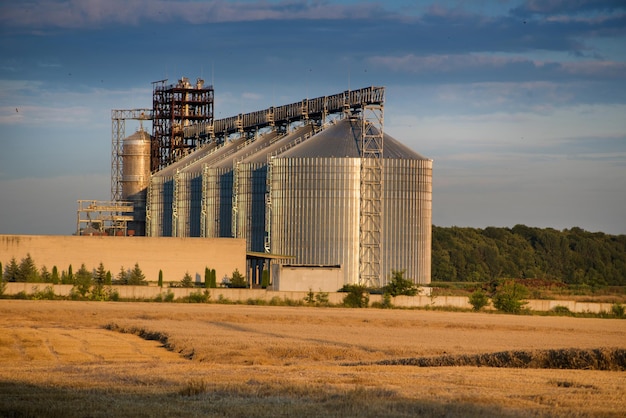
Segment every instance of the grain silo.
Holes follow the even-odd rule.
[[[122,200],[132,202],[134,209],[133,216],[134,220],[128,223],[128,234],[145,235],[146,199],[146,192],[150,179],[150,135],[142,129],[141,129],[123,140],[123,151],[122,155],[123,167],[123,173],[121,181]]]
[[[295,255],[295,263],[310,265],[342,265],[344,273],[344,283],[358,283],[362,260],[359,256],[363,240],[362,224],[363,166],[369,160],[361,157],[362,122],[356,118],[346,118],[303,143],[273,158],[271,164],[271,253]],[[380,238],[380,257],[381,285],[385,284],[392,270],[405,270],[406,276],[421,284],[430,282],[431,209],[431,181],[432,161],[412,151],[388,135],[384,135],[384,152],[382,160]]]
[[[281,152],[313,135],[316,128],[311,122],[294,128],[289,133],[280,133],[275,130],[268,134],[262,146],[258,146],[250,153],[242,158],[235,161],[234,165],[233,210],[233,233],[237,238],[246,238],[248,251],[263,252],[266,248],[266,199],[268,190],[267,177],[267,167],[269,158],[273,155]]]
[[[300,266],[340,266],[344,284],[360,283],[372,286],[384,286],[393,270],[404,270],[406,277],[419,284],[430,283],[432,161],[411,150],[383,132],[382,114],[384,87],[369,87],[267,109],[191,126],[184,133],[202,146],[152,175],[147,200],[147,236],[237,237],[246,239],[252,269],[267,267],[266,260],[280,258]]]

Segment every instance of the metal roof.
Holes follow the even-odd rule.
[[[357,119],[343,119],[334,125],[322,131],[315,135],[310,139],[279,155],[282,158],[360,158],[361,124],[361,120]],[[427,160],[427,158],[407,147],[394,138],[384,133],[384,141],[383,158],[388,159],[404,159]]]

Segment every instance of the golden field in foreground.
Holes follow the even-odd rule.
[[[474,367],[426,367],[373,364],[397,359],[570,348],[586,349],[626,347],[626,324],[625,320],[527,316],[409,310],[354,309],[201,304],[0,300],[0,416],[16,417],[195,416],[429,416],[464,417],[505,416],[623,416],[626,410],[626,371]]]

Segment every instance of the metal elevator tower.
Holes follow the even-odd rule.
[[[125,124],[126,120],[137,120],[141,121],[154,119],[152,109],[129,109],[125,110],[111,110],[112,129],[111,166],[111,200],[115,202],[122,200],[122,183],[121,183],[123,172],[123,141],[125,137]]]
[[[167,85],[165,80],[153,82],[153,139],[150,164],[152,172],[162,169],[194,150],[200,143],[196,137],[184,137],[184,129],[200,123],[212,124],[214,115],[214,91],[212,86],[204,87],[204,80],[198,78],[195,84],[190,84],[188,78],[183,77],[175,84]]]
[[[383,130],[384,114],[383,99],[382,95],[379,102],[364,104],[361,110],[361,156],[360,189],[359,260],[359,283],[369,287],[379,287],[382,282],[381,271],[381,248],[383,181]]]

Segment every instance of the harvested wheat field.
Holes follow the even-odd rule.
[[[255,306],[208,304],[38,301],[0,300],[0,417],[100,417],[119,416],[156,417],[244,416],[249,417],[299,416],[372,417],[387,416],[464,417],[539,416],[624,416],[626,412],[626,321],[613,319],[591,319],[425,311]]]

